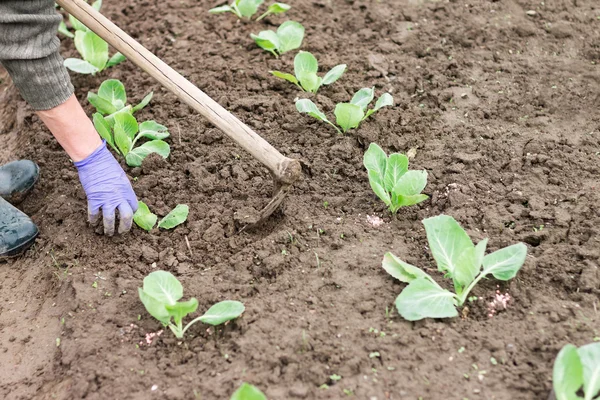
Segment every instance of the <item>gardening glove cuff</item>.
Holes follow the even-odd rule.
[[[137,197],[128,178],[118,162],[106,147],[106,141],[103,141],[101,146],[85,159],[74,163],[78,170],[79,177],[88,201],[88,220],[93,224],[98,223],[101,211],[105,234],[110,236],[114,234],[115,228],[116,210],[118,210],[120,220],[118,232],[123,233],[131,229],[134,214],[138,207]]]

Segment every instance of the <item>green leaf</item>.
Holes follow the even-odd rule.
[[[171,229],[181,224],[186,221],[189,213],[189,207],[183,204],[179,204],[160,221],[158,227],[164,229]]]
[[[459,316],[454,304],[454,294],[440,287],[426,278],[419,278],[410,282],[397,298],[395,304],[400,315],[405,319],[410,321],[414,321],[426,318],[449,318]]]
[[[365,119],[377,111],[381,108],[385,106],[393,106],[393,98],[389,93],[385,93],[380,96],[375,105],[375,108],[373,109],[368,110],[366,114]]]
[[[402,175],[396,183],[392,190],[395,195],[410,196],[414,196],[420,194],[425,187],[427,183],[427,170],[411,170]]]
[[[155,153],[165,158],[169,157],[170,152],[170,148],[169,144],[161,140],[153,140],[145,143],[129,151],[126,155],[126,161],[129,166],[133,167],[137,167],[141,166],[144,159],[150,154]]]
[[[517,273],[524,263],[526,258],[527,248],[525,244],[521,243],[518,243],[499,250],[487,255],[483,259],[483,269],[482,273],[485,275],[492,274],[496,279],[506,281],[515,277]]]
[[[385,187],[388,192],[392,192],[399,182],[401,178],[407,173],[409,161],[408,157],[402,154],[394,153],[390,154],[385,172],[384,181]]]
[[[324,77],[322,83],[324,85],[329,85],[333,83],[339,79],[343,74],[347,68],[346,64],[340,64],[331,69]]]
[[[265,0],[236,0],[236,5],[239,12],[242,16],[249,18],[257,12],[258,8]]]
[[[300,23],[293,21],[285,21],[277,30],[277,36],[279,40],[278,52],[282,54],[300,47],[302,43],[304,36],[305,29]]]
[[[149,94],[145,96],[139,104],[134,107],[133,106],[132,112],[136,112],[146,107],[149,103],[153,97],[153,92],[150,92]]]
[[[95,107],[98,112],[104,115],[109,114],[115,113],[117,110],[113,104],[109,101],[92,92],[88,92],[87,98],[90,103]]]
[[[307,99],[298,99],[295,104],[297,109],[300,113],[305,113],[316,119],[329,122],[325,114],[319,110],[315,104],[311,100]]]
[[[583,367],[583,384],[585,396],[585,400],[593,400],[600,391],[600,343],[593,343],[580,347],[577,351]]]
[[[363,160],[363,164],[368,171],[372,171],[376,172],[380,179],[379,182],[384,186],[384,177],[386,176],[386,172],[388,161],[386,154],[380,146],[375,143],[371,143],[368,148],[364,155]]]
[[[174,305],[183,295],[183,288],[181,284],[174,275],[166,271],[158,270],[151,273],[144,278],[142,291],[164,305]]]
[[[318,62],[316,58],[309,52],[304,51],[300,51],[294,58],[294,72],[296,76],[298,76],[303,73],[312,73],[316,74],[318,70]]]
[[[385,189],[383,185],[382,180],[378,173],[372,169],[368,171],[369,182],[372,189],[377,196],[389,207],[392,205],[392,200],[389,193]]]
[[[277,52],[281,46],[279,38],[274,31],[267,30],[265,31],[261,31],[258,35],[250,34],[251,38],[255,41],[258,46],[270,52],[277,57]]]
[[[88,28],[82,23],[74,17],[73,16],[69,14],[68,19],[69,17],[69,23],[70,21],[72,27],[77,31],[82,31],[84,32],[88,30]]]
[[[127,60],[125,56],[119,52],[117,52],[109,59],[106,65],[106,68],[108,68],[119,64]]]
[[[111,129],[110,125],[108,123],[100,113],[95,113],[92,118],[94,126],[99,135],[114,149],[118,151],[118,150],[115,146],[114,140],[112,136]]]
[[[100,10],[102,6],[102,0],[96,0],[93,4],[92,2],[92,6],[96,11],[100,11]]]
[[[196,311],[198,307],[198,302],[196,298],[191,298],[190,300],[182,302],[178,302],[172,305],[166,305],[165,308],[173,318],[176,324],[179,324],[187,315],[192,313]]]
[[[136,120],[130,113],[121,113],[114,114],[114,141],[120,152],[125,156],[130,152],[133,144],[133,139],[138,131],[138,125]]]
[[[408,283],[420,278],[424,278],[433,281],[433,280],[429,275],[419,268],[405,262],[398,258],[390,252],[387,252],[384,256],[381,267],[393,277],[403,282]]]
[[[410,206],[415,205],[429,199],[429,196],[422,194],[412,196],[393,196],[393,202],[395,211],[392,210],[393,213],[402,207],[406,207]]]
[[[300,81],[302,87],[305,91],[309,92],[316,93],[321,85],[322,79],[315,73],[307,72],[303,72],[296,76]]]
[[[245,308],[241,302],[227,300],[218,303],[209,308],[209,310],[202,316],[198,319],[203,323],[215,326],[237,318],[244,312]]]
[[[262,19],[271,14],[278,14],[283,13],[292,8],[288,5],[283,3],[275,3],[269,6],[267,11],[259,17],[258,16],[257,21],[261,20]]]
[[[364,116],[364,113],[361,107],[357,105],[349,103],[337,103],[334,113],[336,117],[337,124],[341,127],[343,132],[346,132],[350,129],[358,127]]]
[[[266,396],[256,387],[247,383],[243,383],[240,387],[232,396],[230,400],[267,400]]]
[[[553,387],[556,400],[570,400],[581,399],[576,394],[583,384],[583,368],[576,346],[567,343],[560,351],[555,360],[553,370]]]
[[[59,24],[58,32],[69,38],[73,38],[75,37],[73,33],[69,31],[69,30],[64,21],[61,21]]]
[[[118,115],[123,114],[127,114],[131,115],[132,113],[132,109],[130,105],[129,105],[112,114],[105,116],[105,120],[108,122],[112,129],[113,126],[114,128],[115,122],[115,117]]]
[[[110,102],[114,106],[115,110],[107,113],[107,114],[111,114],[123,108],[127,100],[125,88],[123,84],[119,80],[113,79],[108,79],[101,84],[98,92],[98,96]]]
[[[133,217],[135,223],[141,228],[149,232],[153,229],[157,221],[157,216],[151,212],[147,205],[143,201],[138,201],[138,209],[135,213]]]
[[[229,12],[233,12],[235,13],[233,9],[228,5],[222,5],[224,6],[219,6],[211,9],[210,8],[209,13],[215,14]]]
[[[157,123],[151,119],[150,121],[146,121],[139,124],[139,132],[138,136],[145,137],[152,140],[162,140],[169,137],[170,135],[167,127]]]
[[[75,34],[75,44],[77,49],[82,56],[83,59],[96,67],[100,71],[104,69],[108,60],[108,44],[92,31],[87,31],[83,32],[78,30]]]
[[[304,90],[311,92],[316,93],[321,83],[321,79],[317,76],[318,66],[317,59],[309,52],[300,51],[296,56],[294,60],[294,71],[295,75],[300,82]]]
[[[372,88],[363,88],[356,92],[351,101],[351,104],[354,104],[360,107],[364,112],[373,99],[374,97],[374,87]]]
[[[284,73],[279,71],[270,71],[271,74],[279,78],[286,80],[299,86],[299,82],[294,75],[288,73]]]
[[[115,144],[122,155],[126,157],[130,151],[132,146],[133,142],[121,124],[115,123],[114,128],[114,138]]]
[[[85,74],[96,74],[100,70],[91,64],[84,60],[73,58],[68,58],[64,60],[64,66],[70,70],[78,73]]]
[[[168,311],[166,310],[164,302],[159,301],[146,293],[140,288],[138,288],[138,292],[140,299],[144,305],[148,313],[156,319],[165,325],[169,324],[171,317]]]
[[[449,273],[452,277],[457,268],[459,258],[464,251],[474,246],[468,235],[453,217],[445,215],[439,215],[439,216],[428,218],[423,221],[431,251],[440,271]]]

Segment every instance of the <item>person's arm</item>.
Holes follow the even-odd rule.
[[[61,16],[56,12],[53,0],[0,0],[0,62],[8,71],[14,83],[23,97],[37,113],[74,162],[88,200],[88,212],[91,223],[97,221],[102,211],[105,233],[112,236],[115,229],[115,210],[119,211],[120,219],[119,232],[129,231],[132,224],[132,215],[137,209],[137,200],[130,183],[122,169],[101,140],[89,119],[73,94],[73,87],[59,51],[59,41],[56,35]]]

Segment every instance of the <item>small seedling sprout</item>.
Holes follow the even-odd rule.
[[[378,98],[373,109],[367,109],[374,98],[374,87],[360,89],[353,97],[350,103],[338,103],[335,108],[334,113],[336,117],[336,122],[341,128],[341,130],[334,124],[328,120],[325,114],[309,99],[300,99],[296,100],[296,107],[299,112],[307,114],[334,127],[339,134],[344,133],[351,129],[357,128],[360,124],[363,121],[383,107],[393,105],[393,98],[389,93],[385,93]]]
[[[376,143],[371,143],[364,155],[363,163],[368,172],[369,182],[373,191],[386,205],[391,213],[394,214],[402,207],[414,205],[428,199],[427,195],[421,193],[427,183],[427,170],[408,170],[409,160],[407,156],[397,153],[392,154],[388,157],[382,149]]]
[[[294,63],[294,75],[277,71],[270,71],[272,75],[290,82],[296,85],[302,90],[309,92],[316,93],[321,86],[325,85],[329,85],[335,82],[342,76],[346,69],[346,64],[341,64],[334,67],[322,78],[317,75],[318,67],[318,60],[309,52],[301,51],[295,56]]]
[[[408,284],[396,299],[395,305],[400,315],[407,320],[414,321],[426,318],[449,318],[459,316],[456,307],[461,307],[467,299],[470,292],[480,280],[489,275],[499,280],[506,281],[513,279],[524,263],[528,249],[525,244],[519,243],[506,247],[486,255],[487,238],[474,245],[468,235],[453,217],[441,215],[423,220],[430,248],[439,270],[453,280],[455,293],[442,288],[430,275],[418,268],[399,259],[391,253],[386,253],[381,266],[395,278]]]
[[[138,288],[139,297],[148,312],[165,326],[170,328],[176,337],[181,339],[189,328],[196,322],[202,322],[214,326],[219,325],[239,317],[244,311],[244,305],[237,301],[223,301],[214,305],[203,315],[194,319],[183,327],[183,320],[187,315],[195,312],[198,307],[198,301],[194,298],[182,302],[178,301],[183,297],[183,288],[180,282],[171,273],[159,270],[151,273],[143,279],[143,288]]]
[[[264,2],[264,0],[235,0],[229,5],[224,5],[213,8],[208,11],[212,14],[217,14],[230,12],[234,14],[239,18],[246,18],[250,19],[257,13],[258,9]],[[283,3],[272,3],[266,12],[256,19],[257,21],[262,19],[269,15],[283,13],[291,9],[291,6]]]
[[[102,71],[107,68],[114,66],[126,60],[125,56],[118,52],[109,58],[109,52],[108,43],[86,27],[85,25],[71,15],[69,15],[69,21],[75,33],[70,32],[63,20],[59,25],[58,31],[66,36],[74,39],[75,47],[83,59],[73,58],[67,58],[64,62],[65,67],[75,72],[83,74],[95,74]],[[99,11],[102,5],[102,0],[98,0],[91,4],[93,8]]]
[[[257,35],[251,34],[252,39],[256,42],[258,46],[271,53],[276,57],[287,52],[298,48],[301,46],[304,36],[305,29],[300,23],[293,21],[286,21],[278,27],[277,31],[265,30],[267,31],[262,31]]]

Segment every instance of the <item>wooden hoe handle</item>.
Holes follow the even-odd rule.
[[[142,69],[171,91],[181,100],[196,110],[267,167],[279,182],[285,185],[291,184],[298,179],[301,174],[301,166],[298,160],[288,158],[283,155],[250,128],[226,110],[197,87],[165,63],[84,1],[80,0],[56,0],[59,5]]]

